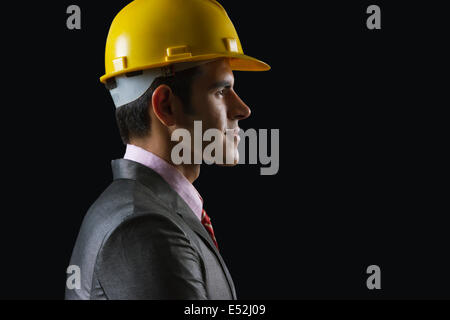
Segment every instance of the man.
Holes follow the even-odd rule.
[[[238,160],[237,145],[238,121],[249,117],[250,110],[233,89],[234,81],[233,70],[263,71],[270,69],[267,64],[243,54],[237,34],[223,7],[214,0],[135,0],[118,14],[111,25],[106,46],[106,73],[101,79],[110,91],[116,107],[116,118],[123,142],[127,145],[124,158],[112,162],[114,180],[90,208],[83,221],[69,265],[79,266],[81,276],[79,288],[66,287],[66,299],[237,299],[236,292],[229,270],[221,257],[210,219],[203,208],[203,200],[192,184],[200,172],[200,164],[193,161],[176,164],[172,150],[179,141],[171,141],[175,132],[182,130],[195,136],[195,121],[201,121],[203,133],[210,128],[220,132],[224,160],[216,163],[236,164]],[[186,144],[192,159],[205,148],[205,144],[195,147],[194,142]],[[231,163],[224,158],[232,153]],[[231,131],[232,144],[229,137]]]

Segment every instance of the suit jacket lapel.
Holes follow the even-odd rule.
[[[236,294],[234,284],[228,269],[225,263],[213,241],[211,237],[205,228],[189,207],[188,207],[181,198],[179,199],[184,203],[180,204],[178,213],[182,216],[185,221],[191,228],[195,232],[204,240],[209,247],[214,253],[218,259],[225,274],[229,285],[231,289],[232,293],[234,299],[236,299]]]
[[[134,161],[122,159],[112,160],[112,164],[114,179],[121,179],[121,178],[137,180],[148,187],[150,189],[169,207],[178,212],[191,229],[199,235],[206,243],[214,253],[218,259],[225,274],[234,299],[236,299],[235,287],[228,269],[219,252],[212,240],[210,235],[195,214],[186,203],[170,186],[158,173],[151,169]]]

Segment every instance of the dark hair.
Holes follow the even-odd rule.
[[[116,109],[115,115],[121,138],[124,144],[128,144],[133,137],[144,137],[151,133],[151,121],[149,113],[149,107],[154,90],[163,84],[169,86],[174,94],[179,97],[183,104],[184,110],[187,113],[192,113],[191,98],[191,90],[193,81],[195,77],[200,71],[200,67],[195,67],[176,73],[175,75],[167,77],[159,77],[155,79],[147,91],[139,98],[131,102]]]

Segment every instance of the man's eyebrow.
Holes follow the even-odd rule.
[[[220,81],[216,82],[210,86],[209,90],[211,90],[223,87],[227,87],[231,88],[232,87],[232,83],[230,81],[224,80],[225,81]]]

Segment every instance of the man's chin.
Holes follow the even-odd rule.
[[[239,152],[237,148],[231,149],[232,150],[227,150],[224,148],[225,149],[221,155],[216,158],[215,156],[209,156],[205,157],[205,154],[203,160],[207,163],[211,164],[215,164],[219,166],[227,167],[231,167],[236,166],[239,162]]]
[[[239,155],[236,150],[236,152],[233,157],[234,159],[232,161],[228,161],[227,163],[227,159],[224,158],[222,162],[223,163],[215,163],[219,166],[228,167],[232,167],[237,165],[239,161]]]

